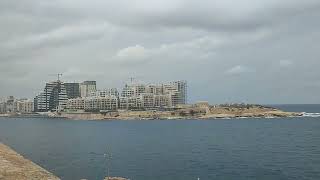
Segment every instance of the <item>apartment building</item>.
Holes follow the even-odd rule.
[[[32,100],[28,99],[17,99],[12,96],[9,96],[5,102],[1,102],[0,105],[0,113],[32,113],[34,110],[34,104]]]
[[[117,110],[118,108],[118,98],[115,96],[107,96],[105,97],[88,97],[84,99],[84,110],[88,111],[92,111],[109,110]]]
[[[20,99],[22,100],[18,100],[14,103],[15,105],[16,112],[25,113],[32,113],[34,110],[34,102],[32,100],[26,99]]]
[[[72,99],[80,97],[80,84],[78,83],[64,83],[66,90],[66,92],[68,99]]]
[[[34,99],[34,110],[37,112],[58,111],[61,110],[65,108],[66,108],[68,99],[65,87],[63,82],[59,80],[47,83],[43,91],[44,92],[39,93]]]
[[[91,92],[90,96],[93,97],[99,97],[114,96],[119,97],[119,93],[117,88],[108,88],[110,89],[98,90],[94,92]]]
[[[115,88],[112,88],[101,90],[92,91],[89,96],[73,99],[69,99],[67,106],[68,109],[82,109],[90,111],[103,110],[112,110],[121,109],[126,110],[139,109],[143,110],[162,108],[172,108],[178,105],[187,103],[187,85],[185,81],[176,81],[172,82],[163,84],[151,84],[147,85],[141,84],[126,84],[122,90],[120,95],[119,91]],[[91,82],[91,85],[96,84]],[[81,94],[83,92],[81,89]]]
[[[166,108],[173,107],[171,95],[169,94],[165,94],[167,95],[154,95],[154,107],[159,108],[168,107]]]
[[[77,98],[73,99],[68,99],[67,105],[67,109],[78,110],[84,110],[85,104],[84,106],[85,102],[85,98]]]
[[[6,113],[6,103],[4,102],[0,102],[0,113]]]
[[[80,86],[80,96],[83,97],[88,97],[90,96],[92,92],[96,92],[97,88],[96,90],[96,81],[85,81],[81,83]]]
[[[131,85],[126,84],[121,93],[122,97],[136,97],[136,108],[147,108],[151,107],[151,102],[153,102],[153,107],[162,107],[164,106],[168,107],[172,107],[176,106],[180,104],[187,104],[187,81],[175,81],[170,83],[158,84],[151,84],[147,85],[141,84],[129,84]],[[120,107],[129,107],[121,104],[127,102],[124,98],[120,103]]]

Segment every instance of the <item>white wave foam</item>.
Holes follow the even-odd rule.
[[[320,117],[320,113],[307,113],[305,112],[301,114],[303,115],[301,116],[306,117]]]

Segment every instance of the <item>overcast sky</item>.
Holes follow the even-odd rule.
[[[314,0],[155,0],[43,0],[39,1],[29,0],[0,0],[0,96],[12,95],[31,98],[43,89],[45,82],[57,79],[50,74],[63,73],[63,81],[97,80],[98,88],[120,87],[131,77],[135,77],[142,82],[165,82],[173,80],[187,80],[189,87],[188,93],[189,101],[207,100],[211,103],[238,102],[259,103],[320,103],[320,0]]]

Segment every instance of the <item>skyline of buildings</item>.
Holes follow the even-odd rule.
[[[2,99],[0,102],[0,113],[30,113],[34,112],[34,103],[32,100],[24,98],[20,99],[16,99],[14,96],[10,96],[5,99]]]
[[[98,90],[96,81],[84,81],[80,83],[72,82],[64,82],[60,80],[50,82],[46,82],[43,90],[35,96],[34,100],[24,99],[24,101],[17,100],[12,96],[8,97],[7,99],[0,103],[0,113],[9,112],[19,112],[23,113],[57,111],[105,111],[128,110],[153,110],[167,108],[173,108],[180,104],[187,104],[187,81],[176,81],[165,83],[149,83],[149,84],[130,82],[132,83],[126,83],[123,88],[107,88]],[[31,102],[32,102],[32,108],[30,108]],[[17,104],[13,107],[15,102]]]
[[[90,95],[88,96],[69,99],[67,105],[66,109],[71,110],[97,111],[102,110],[111,110],[109,111],[118,110],[145,110],[167,108],[173,108],[179,104],[187,104],[187,81],[175,81],[173,82],[159,84],[127,83],[120,91],[116,88],[108,88],[103,90],[99,90],[91,91]]]

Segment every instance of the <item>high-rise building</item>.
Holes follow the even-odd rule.
[[[92,94],[91,93],[96,91],[97,90],[96,87],[96,81],[85,81],[81,83],[80,86],[80,96],[83,97],[88,97]]]
[[[178,91],[179,93],[178,104],[187,104],[187,82],[185,81],[176,81],[169,83],[174,86]]]
[[[72,99],[80,97],[80,84],[78,83],[64,83],[66,90],[66,92],[68,99]]]
[[[6,113],[7,112],[6,109],[6,102],[0,102],[0,113]]]
[[[35,103],[34,107],[35,111],[43,112],[57,110],[57,111],[62,109],[66,107],[68,98],[67,97],[66,90],[64,84],[64,83],[59,80],[58,81],[50,82],[51,83],[46,83],[46,85],[43,92],[42,92],[37,96],[36,97],[34,101]]]

